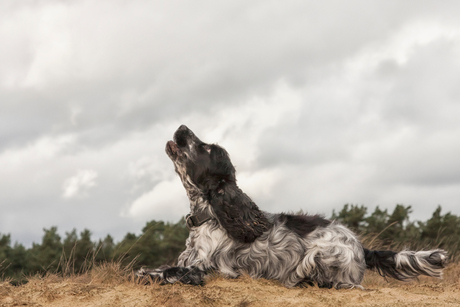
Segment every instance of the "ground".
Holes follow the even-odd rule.
[[[280,306],[284,307],[293,306],[424,306],[460,306],[460,265],[452,264],[446,269],[443,280],[422,277],[417,281],[406,283],[391,280],[387,281],[377,274],[371,272],[367,274],[363,283],[365,290],[355,289],[350,290],[320,289],[316,287],[287,289],[276,281],[266,280],[254,280],[244,276],[237,279],[225,279],[215,275],[208,279],[206,285],[197,287],[179,284],[161,286],[157,284],[145,285],[138,284],[116,271],[107,271],[107,268],[94,272],[77,276],[63,277],[52,275],[43,278],[32,277],[26,285],[16,287],[7,282],[0,282],[0,306],[57,306],[61,307],[94,306],[236,306],[244,307],[249,306]]]

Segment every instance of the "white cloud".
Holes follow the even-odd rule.
[[[262,203],[274,198],[277,191],[276,186],[281,182],[286,179],[285,177],[286,175],[282,169],[272,168],[274,169],[263,169],[251,172],[242,172],[238,173],[237,178],[239,187],[248,195],[255,201],[261,201],[261,209],[264,209]]]
[[[281,126],[287,122],[294,122],[299,120],[300,112],[302,105],[302,91],[291,86],[281,79],[273,85],[272,91],[263,95],[254,95],[250,97],[241,104],[227,106],[217,110],[212,118],[206,120],[200,119],[193,122],[194,126],[189,128],[199,131],[201,130],[200,136],[203,141],[211,143],[219,143],[224,146],[231,156],[233,162],[237,167],[237,171],[254,170],[257,165],[257,159],[260,153],[258,143],[261,136],[266,134],[276,127]]]
[[[138,219],[147,220],[153,219],[157,220],[176,221],[189,212],[189,202],[184,189],[178,177],[170,181],[163,181],[159,183],[151,190],[145,193],[132,202],[126,214],[131,217]]]
[[[96,179],[98,176],[97,172],[93,170],[79,170],[75,175],[66,179],[63,184],[63,190],[62,197],[69,199],[71,198],[78,197],[86,196],[89,189],[96,185]]]
[[[34,141],[29,143],[24,146],[12,146],[3,152],[0,152],[0,165],[2,165],[3,172],[16,170],[24,168],[27,164],[30,167],[37,166],[43,163],[54,159],[74,146],[76,139],[75,135],[65,134],[64,135],[54,136],[47,136],[41,137]]]

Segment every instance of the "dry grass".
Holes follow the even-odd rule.
[[[321,289],[315,287],[287,289],[276,281],[260,279],[254,280],[246,276],[235,279],[225,279],[217,275],[208,276],[205,286],[198,287],[179,284],[161,286],[157,284],[142,285],[135,282],[130,267],[123,267],[118,263],[106,263],[99,266],[95,266],[85,273],[64,275],[48,274],[43,277],[30,277],[27,284],[16,287],[7,282],[0,283],[0,306],[135,306],[237,306],[241,307],[254,306],[409,306],[460,306],[460,265],[452,264],[446,269],[444,280],[421,277],[417,282],[405,283],[392,280],[386,281],[376,273],[370,272],[366,275],[363,284],[366,290],[347,290]]]

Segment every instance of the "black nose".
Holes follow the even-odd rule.
[[[176,130],[181,131],[179,130],[186,131],[190,129],[187,127],[188,126],[182,125]]]
[[[182,148],[186,146],[187,146],[188,140],[192,137],[194,136],[192,131],[186,126],[185,125],[181,125],[176,131],[174,134],[174,140],[177,145]]]
[[[185,125],[181,125],[176,131],[176,133],[192,136],[194,136],[194,133]]]

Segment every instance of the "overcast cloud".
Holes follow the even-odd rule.
[[[89,228],[97,239],[111,233],[119,241],[128,231],[139,233],[146,222],[155,219],[175,222],[188,212],[188,198],[164,151],[165,144],[180,124],[186,124],[204,141],[221,145],[228,150],[237,169],[240,187],[265,211],[304,211],[326,215],[348,203],[392,209],[398,203],[413,206],[412,219],[428,219],[439,203],[445,212],[460,213],[460,1],[210,1],[50,1],[0,2],[0,233],[11,233],[13,240],[29,245],[40,240],[43,227],[57,226],[60,232]]]

